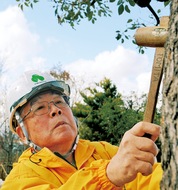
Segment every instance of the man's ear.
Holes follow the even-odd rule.
[[[25,143],[26,142],[26,138],[23,132],[21,127],[18,125],[16,128],[16,132],[22,141],[23,142]]]

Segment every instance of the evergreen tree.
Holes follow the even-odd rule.
[[[116,85],[112,84],[111,80],[106,78],[100,82],[96,84],[96,88],[87,88],[91,95],[87,95],[82,92],[81,95],[83,98],[84,104],[80,103],[76,103],[74,107],[72,108],[75,116],[79,119],[80,129],[80,134],[81,138],[83,138],[95,141],[107,141],[113,144],[118,144],[126,130],[129,130],[132,126],[143,118],[143,109],[133,109],[133,106],[128,107],[125,102],[121,94],[117,92],[117,88]]]

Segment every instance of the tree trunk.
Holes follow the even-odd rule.
[[[162,163],[164,172],[163,177],[161,184],[161,190],[178,190],[178,0],[172,0],[171,8],[171,12],[169,24],[169,30],[168,39],[166,45],[166,51],[164,63],[164,70],[163,93],[163,125],[161,138],[162,146]]]

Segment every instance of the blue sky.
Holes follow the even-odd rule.
[[[19,9],[15,0],[1,0],[0,11],[0,57],[6,71],[1,77],[1,85],[7,85],[26,70],[31,69],[47,70],[59,64],[73,75],[78,83],[80,89],[94,82],[98,82],[105,77],[109,78],[117,85],[120,92],[129,93],[132,91],[141,92],[147,92],[149,88],[150,73],[154,55],[154,48],[148,48],[143,56],[139,54],[137,48],[129,41],[123,44],[116,40],[116,30],[121,30],[125,28],[127,19],[131,17],[136,19],[137,18],[147,25],[152,26],[157,22],[149,18],[150,12],[145,8],[135,7],[131,13],[119,17],[117,13],[117,7],[113,3],[111,8],[113,12],[112,17],[107,17],[99,18],[94,25],[86,20],[84,20],[77,26],[75,30],[66,24],[62,26],[58,24],[54,15],[54,11],[50,2],[44,0],[43,3],[37,3],[33,10],[29,8],[25,8],[24,13]],[[163,12],[158,16],[167,16],[169,13],[169,8],[164,9],[163,4],[152,0],[151,4],[155,9],[160,8]],[[135,31],[129,35],[133,36]]]

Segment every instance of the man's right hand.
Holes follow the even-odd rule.
[[[155,157],[158,153],[158,149],[155,143],[155,142],[158,137],[160,133],[160,126],[151,123],[145,122],[140,122],[135,125],[135,126],[125,133],[121,142],[119,146],[119,149],[116,155],[113,157],[108,165],[106,170],[107,176],[112,183],[119,187],[125,186],[123,185],[134,180],[139,172],[146,176],[152,173],[152,168],[154,164],[155,160]],[[146,133],[151,135],[151,139],[144,137],[143,137]]]

